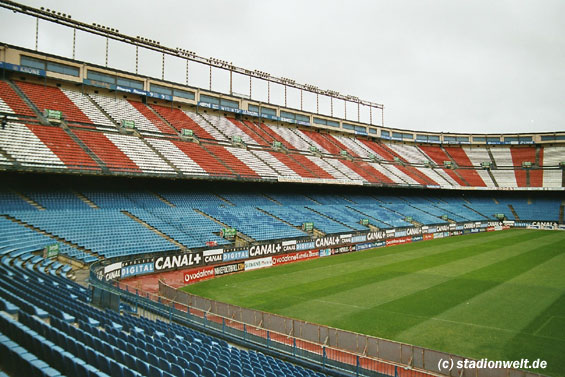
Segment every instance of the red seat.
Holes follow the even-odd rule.
[[[217,159],[201,146],[195,143],[181,141],[175,140],[171,141],[184,153],[195,162],[203,169],[210,174],[215,175],[228,176],[232,176],[235,174],[227,168]]]
[[[12,110],[15,114],[35,117],[36,115],[33,111],[23,100],[12,88],[7,82],[0,80],[0,97]]]
[[[97,131],[80,130],[76,129],[71,131],[95,154],[103,161],[110,170],[115,171],[141,172],[138,166],[123,152],[102,133]]]
[[[17,85],[36,106],[41,111],[48,109],[60,111],[64,114],[65,119],[72,122],[93,123],[59,88],[26,82],[16,82]]]
[[[181,110],[177,108],[173,108],[156,105],[149,105],[165,119],[176,129],[180,132],[183,129],[189,129],[193,131],[198,138],[214,139],[214,137],[208,133],[208,132]]]
[[[32,125],[26,125],[41,141],[51,149],[67,167],[76,169],[97,170],[101,170],[97,163],[62,129],[54,126]]]
[[[522,163],[527,161],[535,165],[536,159],[536,147],[516,147],[512,146],[510,149],[513,163],[516,180],[519,187],[527,187],[526,170],[522,168]],[[539,169],[529,169],[530,181],[530,187],[541,187],[543,184],[543,171]],[[540,158],[542,155],[541,150],[540,152]]]
[[[144,104],[136,101],[128,100],[129,103],[134,107],[154,125],[162,132],[168,134],[174,134],[174,131],[156,115]]]

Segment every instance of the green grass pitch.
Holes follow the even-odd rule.
[[[551,376],[565,376],[565,231],[508,230],[455,237],[351,253],[226,276],[195,284],[184,288],[191,293],[233,304],[275,313],[321,324],[417,345],[473,358],[487,358],[494,360],[542,359],[547,361],[548,369],[536,371]]]

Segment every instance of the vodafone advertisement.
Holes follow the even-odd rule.
[[[184,282],[187,284],[195,283],[196,282],[214,277],[214,267],[205,267],[186,271],[184,274]]]
[[[406,237],[402,237],[386,240],[386,246],[390,246],[408,243],[411,243],[412,241],[412,237],[410,236],[404,236]]]
[[[272,266],[307,260],[317,258],[319,257],[319,250],[312,250],[310,251],[298,252],[286,254],[285,255],[277,256],[272,257]]]

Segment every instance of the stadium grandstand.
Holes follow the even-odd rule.
[[[453,134],[392,129],[382,124],[355,122],[153,78],[7,44],[0,45],[0,259],[0,369],[9,376],[265,376],[439,376],[443,373],[420,360],[346,349],[326,348],[326,344],[246,322],[187,302],[176,302],[171,291],[189,282],[273,265],[273,256],[309,253],[306,259],[317,258],[323,252],[342,253],[380,246],[511,228],[564,229],[565,132],[505,134]],[[50,12],[2,0],[1,6],[24,14],[229,71],[242,70],[227,63],[201,58],[192,53],[87,24]],[[245,69],[247,75],[314,92],[319,90]],[[383,112],[381,105],[327,92],[323,94]]]

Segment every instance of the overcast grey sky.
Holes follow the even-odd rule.
[[[243,68],[254,69],[358,97],[385,105],[385,125],[402,129],[469,133],[565,131],[565,1],[557,0],[468,1],[446,0],[381,1],[225,0],[187,1],[103,0],[93,1],[59,0],[55,1],[21,0],[25,4],[59,10],[87,23],[94,22],[119,29],[123,33],[158,40],[163,45],[191,50],[202,56],[223,59]],[[35,48],[35,20],[0,9],[0,41]],[[72,32],[40,21],[39,50],[70,57]],[[77,59],[104,65],[104,40],[80,32],[77,38]],[[134,48],[110,43],[109,66],[134,72],[135,68]],[[161,57],[144,51],[141,55],[140,73],[155,77],[161,77]],[[165,79],[180,82],[185,81],[185,64],[179,59],[166,59]],[[208,88],[208,69],[190,65],[189,84]],[[227,73],[214,72],[213,89],[225,92],[228,87]],[[253,83],[253,96],[266,102],[266,83]],[[248,94],[248,80],[236,76],[234,91]],[[282,88],[271,87],[271,102],[282,101]],[[304,110],[315,111],[315,97],[305,96]],[[299,94],[289,92],[289,105],[299,107]],[[357,106],[348,106],[347,119],[357,120]],[[334,103],[334,115],[344,117],[343,103]],[[329,113],[329,100],[321,98],[320,112]],[[368,110],[364,108],[360,119],[368,122]]]

